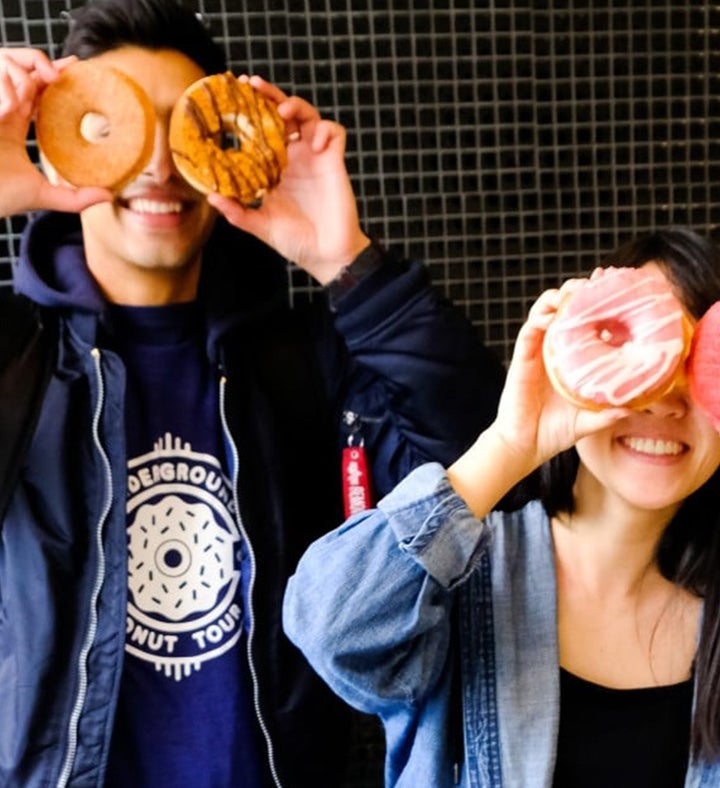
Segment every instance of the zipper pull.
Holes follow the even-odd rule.
[[[344,511],[346,518],[372,507],[371,479],[362,432],[362,426],[363,420],[358,414],[351,411],[344,411],[342,419],[344,424],[348,429],[347,442],[342,453],[342,476]]]

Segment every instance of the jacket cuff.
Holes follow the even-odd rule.
[[[444,587],[450,589],[462,582],[474,571],[487,545],[490,534],[486,521],[475,518],[461,497],[457,495],[448,481],[444,468],[436,463],[428,463],[415,469],[390,493],[378,505],[386,514],[398,540],[398,548],[408,554]]]
[[[340,301],[358,284],[381,267],[387,254],[375,241],[371,241],[370,245],[360,253],[356,259],[346,267],[342,268],[335,278],[326,285],[331,311],[335,312]]]

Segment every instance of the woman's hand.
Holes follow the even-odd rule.
[[[545,291],[532,306],[527,319],[518,334],[495,421],[463,456],[447,470],[450,480],[478,516],[483,516],[516,484],[547,460],[574,445],[580,438],[609,426],[629,414],[627,409],[618,408],[595,411],[579,408],[557,393],[548,377],[543,358],[543,345],[545,334],[563,299],[584,281],[574,278],[564,283],[561,288]]]
[[[36,209],[52,209],[62,211],[79,211],[95,203],[111,199],[110,193],[103,189],[91,188],[74,188],[69,186],[51,184],[29,157],[27,149],[27,137],[41,92],[49,84],[57,79],[62,69],[76,58],[66,58],[52,62],[41,51],[28,48],[0,48],[0,216],[8,216]]]
[[[278,110],[286,125],[288,140],[288,164],[277,187],[265,196],[260,209],[245,208],[235,201],[214,193],[207,198],[231,223],[255,235],[288,259],[296,263],[322,284],[329,282],[343,266],[348,265],[370,242],[360,227],[356,201],[344,161],[346,136],[345,129],[337,123],[321,118],[316,108],[300,97],[288,97],[278,88],[257,77],[249,77],[250,84],[278,104]]]
[[[552,385],[546,370],[543,357],[543,344],[547,328],[555,317],[560,303],[586,280],[572,279],[565,282],[561,288],[545,291],[532,306],[526,322],[518,334],[495,424],[495,428],[508,446],[525,457],[532,465],[532,470],[553,456],[573,446],[581,437],[609,426],[629,413],[623,408],[606,409],[595,411],[578,407],[559,394]]]

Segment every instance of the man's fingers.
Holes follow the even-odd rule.
[[[12,115],[17,109],[20,102],[16,87],[7,69],[0,70],[0,119]]]
[[[46,54],[39,50],[25,47],[14,47],[0,50],[0,62],[11,63],[22,68],[27,73],[36,73],[44,82],[51,82],[58,78],[58,71]]]
[[[38,195],[38,208],[67,212],[79,212],[92,205],[112,200],[113,196],[111,192],[105,189],[93,187],[87,187],[77,188],[53,185],[45,180],[40,188]]]
[[[315,128],[311,144],[313,152],[320,153],[332,144],[336,142],[342,146],[342,150],[344,154],[346,139],[346,130],[341,124],[328,120],[321,120]]]
[[[240,80],[249,82],[256,90],[260,91],[263,95],[279,104],[288,99],[287,94],[278,87],[257,75],[248,76],[242,75]]]
[[[74,55],[69,55],[52,61],[52,64],[56,70],[60,72],[78,60],[78,57]]]

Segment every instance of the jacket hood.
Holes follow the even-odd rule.
[[[20,255],[13,272],[14,288],[42,306],[56,308],[72,308],[87,312],[100,313],[104,307],[104,298],[86,266],[79,217],[73,214],[43,213],[31,217],[21,239]]]
[[[256,238],[231,226],[220,217],[203,252],[203,262],[197,299],[207,314],[211,341],[231,327],[269,315],[288,304],[288,273],[286,260]],[[86,265],[79,215],[45,211],[31,217],[21,239],[20,255],[13,272],[14,288],[42,306],[102,316],[108,304]]]

